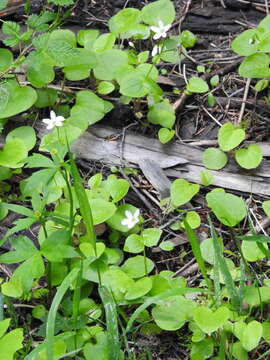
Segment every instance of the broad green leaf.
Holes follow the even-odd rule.
[[[13,56],[12,52],[6,49],[0,48],[0,60],[1,58],[0,67],[0,73],[6,71],[12,64],[13,60]]]
[[[0,338],[5,334],[10,324],[11,319],[9,318],[6,319],[1,321],[0,322]]]
[[[253,144],[248,146],[248,148],[244,148],[236,150],[235,154],[235,158],[238,164],[242,167],[246,169],[252,169],[258,167],[262,160],[263,156],[262,152],[259,146]]]
[[[170,130],[166,128],[161,128],[158,133],[158,137],[161,143],[164,144],[168,143],[174,136],[175,134],[175,130]]]
[[[14,280],[12,279],[7,282],[1,285],[1,293],[9,297],[18,298],[22,296],[23,294],[23,289],[20,280]]]
[[[236,322],[234,325],[233,331],[235,336],[240,340],[241,344],[245,350],[250,351],[256,348],[259,344],[261,338],[263,334],[263,329],[262,324],[255,320],[253,320],[247,324],[242,322]]]
[[[259,287],[253,286],[245,286],[244,291],[244,296],[243,301],[248,304],[252,307],[260,306],[263,302],[268,302],[270,299],[270,287],[268,286],[263,286]]]
[[[245,31],[244,31],[233,40],[231,44],[232,50],[236,53],[242,56],[248,56],[256,53],[256,52],[258,48],[258,42],[255,37],[256,31],[255,29],[249,29]]]
[[[191,93],[204,93],[208,91],[209,91],[209,89],[208,85],[205,80],[202,79],[198,77],[193,77],[188,80],[188,83],[186,87],[187,91]]]
[[[23,329],[18,328],[9,332],[0,339],[1,359],[4,360],[13,360],[16,352],[23,347]]]
[[[114,266],[103,273],[102,280],[103,285],[109,288],[113,293],[115,299],[118,300],[122,300],[124,297],[127,291],[133,287],[135,282],[134,281],[128,274],[124,272],[121,268]]]
[[[166,128],[171,129],[173,126],[175,122],[176,117],[175,112],[173,108],[170,104],[168,100],[163,100],[163,101],[150,106],[149,105],[149,110],[147,116],[148,121],[154,124],[156,124]]]
[[[210,172],[206,170],[202,170],[200,173],[201,182],[204,186],[208,186],[212,184],[214,179],[214,178],[211,172]]]
[[[169,240],[165,241],[163,241],[159,244],[159,248],[160,248],[165,251],[171,251],[173,250],[175,246],[173,242]]]
[[[224,151],[229,151],[233,149],[239,145],[245,138],[245,132],[243,129],[237,128],[231,123],[229,122],[224,124],[223,124],[219,130],[218,135],[218,141],[220,148]]]
[[[156,246],[159,241],[162,234],[162,230],[155,228],[148,228],[144,230],[143,229],[142,235],[141,233],[143,239],[144,245],[148,247]]]
[[[99,31],[97,30],[81,30],[78,32],[77,39],[78,43],[82,46],[83,46],[87,49],[92,49],[94,41],[95,41],[99,34]]]
[[[97,79],[102,80],[107,80],[109,81],[115,79],[117,71],[123,66],[128,64],[128,57],[126,53],[124,51],[116,49],[112,49],[103,52],[99,54],[97,60],[97,64],[94,68],[94,74]]]
[[[213,312],[212,310],[206,307],[202,306],[197,306],[193,312],[193,314],[194,320],[201,329],[201,330],[210,335],[213,332],[224,325],[229,318],[230,314],[230,312],[228,308],[224,306],[219,307],[216,311]]]
[[[219,220],[222,223],[227,226],[233,227],[243,220],[247,214],[245,203],[241,198],[231,194],[220,191],[213,190],[207,194],[206,198],[208,205],[213,211],[215,215]]]
[[[195,229],[199,227],[201,223],[201,219],[199,215],[196,211],[188,211],[185,217],[186,222],[188,223],[191,228],[191,229]],[[184,228],[185,228],[184,224],[185,223],[181,222],[181,227]]]
[[[161,329],[169,331],[174,331],[179,329],[183,327],[186,322],[187,321],[192,319],[192,311],[195,307],[195,303],[189,299],[187,299],[183,296],[179,295],[177,296],[173,296],[168,299],[164,301],[159,305],[155,306],[152,311],[152,315],[156,323]]]
[[[180,40],[182,45],[185,47],[183,48],[193,47],[196,43],[197,42],[197,38],[192,32],[188,30],[183,30],[185,31],[182,31]]]
[[[224,360],[221,358],[212,357],[210,356],[213,355],[214,347],[214,342],[212,338],[206,338],[202,340],[201,341],[192,343],[191,348],[191,360],[203,360],[211,357],[211,358],[211,360]]]
[[[9,264],[18,263],[23,261],[29,258],[33,255],[38,251],[31,240],[25,236],[17,236],[11,240],[11,246],[16,250],[14,251],[10,251],[1,255],[0,258],[0,262],[6,263]]]
[[[122,266],[121,267],[122,270],[128,275],[132,278],[139,278],[145,276],[151,272],[154,268],[154,266],[155,266],[153,261],[140,255],[137,255],[126,260]]]
[[[19,168],[23,166],[23,164],[22,160],[26,159],[27,155],[28,154],[27,149],[24,143],[21,139],[17,138],[13,138],[6,142],[2,151],[0,151],[0,165],[6,167],[15,168]]]
[[[247,241],[243,241],[241,247],[244,258],[249,262],[254,262],[265,258],[265,254],[261,251],[256,243],[256,242]],[[263,244],[267,251],[268,249],[267,244]]]
[[[192,184],[187,181],[184,179],[177,179],[172,183],[171,190],[171,199],[173,206],[178,207],[190,201],[198,192],[200,188],[201,187],[197,184]]]
[[[135,253],[136,254],[142,252],[144,249],[144,242],[142,236],[135,234],[131,234],[126,238],[124,246],[124,251],[131,253]],[[1,260],[1,256],[0,258]]]
[[[145,295],[151,290],[152,286],[152,279],[149,277],[143,277],[135,282],[135,284],[131,287],[130,288],[125,295],[125,299],[128,300],[134,300],[141,297]]]
[[[175,18],[175,9],[172,1],[168,0],[158,0],[143,7],[141,12],[142,16],[142,20],[147,24],[152,25],[158,25],[158,20],[161,20],[165,25],[168,24],[172,24]]]
[[[93,215],[93,219],[94,225],[96,225],[104,222],[111,218],[113,216],[117,209],[115,205],[113,203],[106,201],[102,199],[91,199],[93,200],[89,200],[90,207]]]
[[[96,254],[92,245],[88,242],[82,242],[79,246],[81,252],[82,252],[85,257],[94,257],[99,258],[104,252],[106,248],[106,246],[101,242],[97,242],[96,245]]]
[[[140,21],[140,10],[132,8],[125,8],[117,13],[117,14],[111,17],[108,23],[110,31],[115,34],[120,36],[134,27],[134,25],[138,24]]]
[[[6,91],[9,94],[7,102],[3,105],[0,101],[0,119],[4,119],[20,113],[30,108],[35,102],[37,98],[36,93],[34,89],[28,86],[21,86],[14,80],[9,80],[1,85],[1,89]]]
[[[98,93],[101,94],[108,94],[112,92],[113,90],[114,92],[115,87],[113,83],[107,81],[104,81],[100,82],[97,88]]]
[[[93,50],[97,52],[104,52],[104,51],[112,49],[112,48],[114,45],[116,38],[114,34],[110,33],[100,35],[94,42],[93,45]]]
[[[212,148],[210,147],[203,152],[203,162],[205,167],[212,170],[218,170],[223,168],[226,164],[228,160],[228,159],[225,153],[221,150],[217,148]]]
[[[270,70],[269,65],[270,61],[269,56],[263,53],[257,53],[252,55],[251,55],[244,59],[239,68],[239,72],[240,76],[248,78],[260,78],[269,77],[270,75]]]
[[[58,93],[55,89],[48,88],[46,89],[39,89],[35,92],[37,92],[37,99],[34,105],[38,108],[51,107],[55,104],[57,99]]]
[[[35,146],[36,142],[36,137],[35,130],[30,126],[20,126],[8,133],[7,137],[6,138],[6,142],[8,142],[13,139],[18,138],[22,140],[25,146],[27,151],[29,151]]]
[[[108,360],[109,358],[108,341],[107,334],[103,332],[99,332],[95,337],[94,343],[90,342],[86,343],[85,347],[84,345],[83,353],[85,357],[85,360],[92,360],[93,358],[93,353],[95,357],[95,360]]]

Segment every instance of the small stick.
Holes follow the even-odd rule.
[[[251,79],[252,78],[248,78],[246,84],[244,93],[243,98],[243,102],[242,102],[240,111],[237,123],[238,127],[240,125],[243,117],[246,105],[247,98],[249,90]]]

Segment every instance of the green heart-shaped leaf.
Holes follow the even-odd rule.
[[[178,207],[188,202],[192,199],[194,195],[198,193],[200,186],[197,184],[191,184],[187,181],[184,179],[178,179],[173,182],[173,183],[171,187],[171,198],[172,204],[176,207]]]
[[[245,131],[242,129],[237,128],[231,123],[226,123],[219,129],[218,136],[218,141],[220,148],[224,151],[229,151],[233,149],[239,145],[245,138]]]
[[[234,334],[240,341],[245,350],[250,351],[256,348],[258,345],[263,334],[263,328],[262,324],[257,321],[253,320],[248,325],[242,322],[238,322],[234,324],[234,331],[233,329]]]
[[[226,164],[228,160],[228,159],[225,153],[221,150],[216,148],[212,148],[210,147],[203,152],[203,160],[204,166],[208,168],[208,169],[217,170],[222,169]]]
[[[194,317],[194,319],[197,324],[205,333],[210,334],[215,331],[219,328],[222,327],[229,318],[230,313],[227,307],[220,307],[214,312],[210,309],[206,307],[200,306],[195,309],[193,313]]]
[[[26,158],[28,153],[26,147],[24,143],[21,139],[17,138],[13,138],[6,143],[3,150],[1,151],[0,152],[0,165],[6,167],[15,168],[22,167],[24,163],[20,163],[20,161]]]
[[[248,148],[244,149],[238,149],[235,153],[235,158],[238,164],[242,167],[246,169],[252,169],[258,167],[262,160],[263,156],[262,152],[259,146],[255,145],[249,145]]]
[[[26,86],[21,87],[15,80],[10,80],[5,83],[1,85],[1,92],[4,91],[7,97],[5,102],[0,102],[0,119],[7,118],[20,113],[26,110],[32,106],[35,102],[37,98],[37,94],[33,88]]]

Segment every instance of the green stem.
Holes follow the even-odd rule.
[[[143,251],[144,261],[145,275],[146,277],[148,273],[147,269],[147,265],[146,256],[145,245]]]

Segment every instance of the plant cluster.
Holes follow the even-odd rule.
[[[175,17],[175,10],[170,0],[158,0],[139,9],[125,8],[109,20],[109,33],[101,34],[96,30],[80,30],[77,36],[68,30],[57,29],[62,20],[57,13],[46,10],[39,15],[28,15],[24,32],[16,22],[3,21],[4,47],[0,49],[0,115],[2,130],[10,118],[17,116],[27,124],[5,133],[5,142],[0,154],[0,183],[1,187],[0,220],[4,219],[10,211],[20,215],[0,241],[1,245],[9,241],[10,250],[0,254],[0,263],[15,264],[16,268],[8,280],[1,279],[0,308],[0,359],[51,360],[59,359],[96,360],[138,359],[136,348],[130,341],[140,334],[180,331],[185,325],[189,332],[188,348],[191,360],[216,359],[248,359],[249,353],[265,342],[270,343],[270,321],[265,313],[270,299],[270,284],[268,279],[257,279],[251,264],[257,260],[270,260],[268,244],[270,237],[256,234],[247,205],[242,198],[219,189],[208,191],[205,198],[208,208],[211,236],[200,243],[194,230],[201,225],[201,215],[194,210],[188,211],[186,205],[200,192],[200,185],[190,183],[184,179],[177,179],[172,183],[170,197],[166,201],[166,211],[176,213],[179,219],[170,226],[175,230],[184,230],[187,234],[194,256],[203,277],[194,288],[188,287],[185,277],[175,277],[172,271],[158,271],[157,266],[150,256],[150,249],[158,246],[164,251],[174,250],[174,244],[165,237],[161,228],[149,227],[140,210],[125,200],[131,185],[116,172],[106,177],[101,173],[82,179],[70,149],[73,142],[91,125],[99,121],[114,107],[104,96],[113,93],[119,95],[119,101],[126,104],[131,103],[137,116],[141,110],[143,97],[147,107],[147,117],[150,123],[160,125],[159,138],[162,143],[169,142],[174,135],[175,112],[157,81],[159,74],[157,65],[161,61],[173,62],[180,61],[187,48],[195,45],[196,37],[187,30],[175,36],[168,35]],[[245,131],[228,122],[220,128],[218,136],[219,149],[211,148],[205,151],[203,160],[208,169],[219,170],[228,163],[226,153],[236,149],[245,138]],[[240,68],[240,73],[247,67],[248,57],[265,55],[268,28],[269,16],[254,30],[248,30],[249,41],[235,39],[233,49],[243,46],[246,58]],[[257,167],[262,159],[261,151],[255,144],[234,151],[235,159],[242,168],[249,169]],[[11,299],[33,302],[30,324],[39,324],[34,332],[19,327],[14,305]],[[95,90],[79,90],[75,95],[63,92],[65,81],[82,81],[90,78],[95,80]],[[189,93],[203,93],[210,90],[206,81],[198,77],[191,77],[187,82],[185,91]],[[36,134],[33,126],[39,119],[38,110],[50,110],[50,116],[39,122],[49,131],[42,137],[38,152]],[[227,248],[223,237],[214,228],[213,219],[232,235],[236,251]],[[24,179],[20,183],[18,196],[10,196],[10,180],[14,174],[24,174]],[[35,240],[22,233],[37,223],[39,229]],[[63,78],[63,86],[58,91],[50,86],[56,75]],[[207,186],[211,183],[211,176],[206,170],[202,175],[202,183]],[[240,226],[247,218],[251,234],[245,235]],[[153,41],[152,51],[141,51],[141,44]],[[270,200],[262,203],[263,211],[270,217]],[[20,84],[17,73],[24,72],[28,85]],[[72,5],[70,0],[53,0],[56,5]],[[16,57],[8,47],[16,47],[20,50]],[[209,80],[212,87],[217,86],[218,78]],[[23,169],[31,169],[31,176],[26,176]],[[150,358],[146,350],[145,359]],[[252,47],[254,53],[247,52]]]

